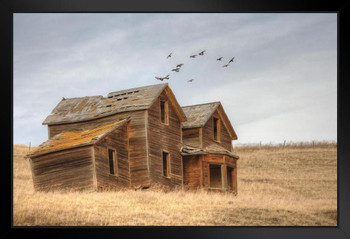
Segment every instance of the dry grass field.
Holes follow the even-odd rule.
[[[127,190],[112,192],[34,192],[29,162],[23,157],[28,151],[28,147],[24,145],[14,145],[13,172],[13,226],[86,226],[90,225],[99,226],[132,226],[136,225],[149,226],[175,226],[179,225],[204,226],[337,226],[337,149],[335,144],[324,143],[313,145],[275,146],[243,146],[235,148],[235,152],[240,156],[238,163],[238,196],[226,193],[211,193],[203,191],[187,192],[180,190],[165,192],[150,189],[141,191]]]

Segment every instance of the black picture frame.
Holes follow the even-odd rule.
[[[3,122],[9,123],[9,127],[3,127],[9,130],[10,142],[3,145],[9,154],[2,158],[2,189],[5,193],[2,197],[3,221],[0,233],[0,238],[20,238],[25,237],[34,238],[100,238],[124,236],[131,237],[136,236],[146,238],[151,236],[169,238],[261,238],[321,238],[350,238],[350,182],[349,178],[350,173],[349,142],[347,138],[349,134],[349,117],[347,113],[348,108],[346,103],[349,98],[349,89],[346,83],[349,78],[349,25],[345,22],[349,20],[350,6],[350,0],[326,2],[318,2],[306,0],[280,1],[259,1],[255,0],[235,1],[229,0],[175,1],[153,0],[145,1],[81,0],[1,0],[0,5],[0,15],[2,50],[5,64],[1,64],[1,69],[4,85],[2,107],[8,114],[3,113]],[[13,18],[13,13],[56,13],[54,12],[79,13],[112,12],[162,12],[166,13],[175,12],[183,12],[246,13],[299,13],[326,12],[337,13],[338,19],[338,68],[337,95],[338,99],[337,110],[338,134],[337,138],[338,156],[338,226],[332,227],[257,227],[253,226],[237,227],[214,227],[210,226],[198,227],[82,227],[17,227],[12,224],[12,154],[13,136]]]

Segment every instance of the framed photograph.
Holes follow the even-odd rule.
[[[282,5],[275,4],[267,5],[205,1],[200,5],[154,2],[150,5],[83,2],[63,3],[5,1],[3,19],[8,46],[7,54],[10,65],[7,69],[11,103],[9,109],[12,116],[9,173],[10,206],[7,229],[1,232],[4,238],[15,238],[22,234],[46,237],[75,237],[81,233],[91,238],[118,235],[123,231],[137,236],[148,234],[197,237],[256,238],[262,235],[272,238],[349,238],[347,171],[349,167],[346,150],[347,121],[344,101],[346,97],[344,57],[348,49],[345,38],[346,25],[342,22],[348,15],[349,8],[345,1],[336,5],[312,6],[306,2]]]

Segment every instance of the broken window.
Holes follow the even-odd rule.
[[[234,169],[230,167],[227,167],[227,186],[229,190],[233,190],[233,171]]]
[[[117,160],[116,151],[112,149],[108,149],[108,153],[109,163],[110,174],[115,175],[117,175]]]
[[[214,140],[220,141],[220,120],[217,118],[213,117],[213,128],[214,136]]]
[[[222,188],[222,184],[221,169],[221,165],[212,165],[211,163],[210,168],[210,187],[213,188]]]
[[[163,150],[162,154],[163,168],[163,176],[168,177],[170,177],[170,156],[168,152],[164,152]]]
[[[166,101],[161,100],[160,103],[161,120],[162,123],[167,124],[168,124],[168,102]]]

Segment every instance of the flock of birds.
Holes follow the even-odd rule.
[[[177,67],[170,71],[179,72],[181,68],[184,64],[183,65],[182,63],[175,66]],[[169,74],[164,77],[155,77],[156,79],[161,81],[165,80],[169,80],[169,76],[170,76]],[[235,57],[232,57],[227,64],[223,65],[223,67],[228,67],[231,62],[234,62]],[[204,50],[198,53],[199,56],[203,56],[206,51],[207,50]],[[215,60],[217,61],[222,61],[223,57],[220,57]],[[189,56],[191,58],[196,58],[197,56],[197,54]],[[172,53],[171,53],[166,57],[167,59],[172,57]],[[194,80],[195,79],[191,79],[186,82],[193,82]]]

